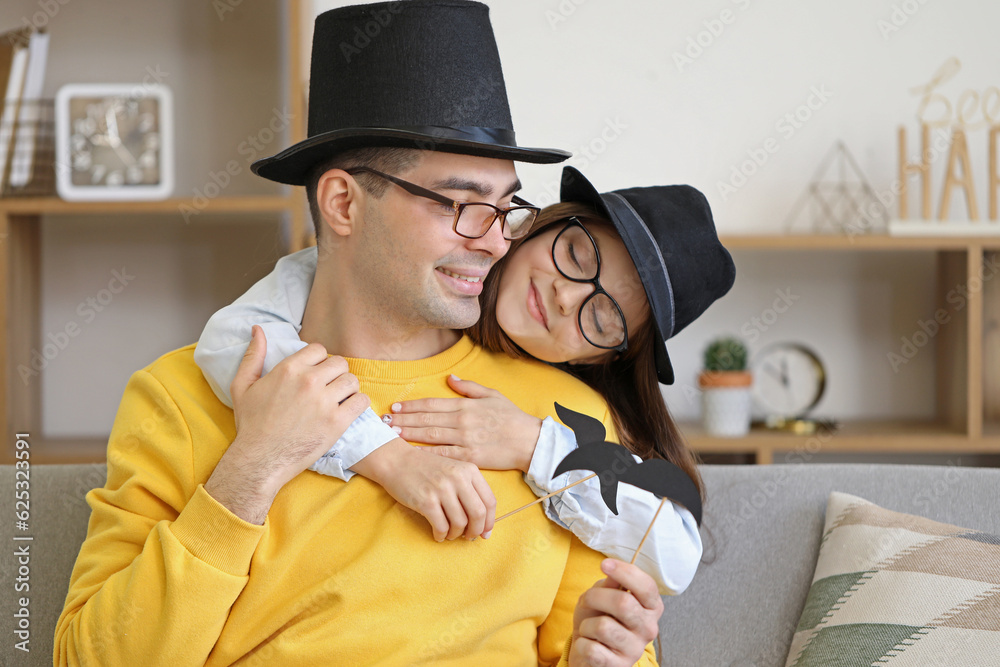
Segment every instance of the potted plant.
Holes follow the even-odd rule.
[[[702,390],[702,416],[705,429],[709,435],[720,437],[739,437],[748,434],[751,418],[751,395],[752,375],[747,369],[747,349],[738,338],[724,337],[712,341],[704,351],[704,369],[699,376],[699,385]]]

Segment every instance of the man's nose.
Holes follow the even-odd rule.
[[[485,235],[479,238],[469,240],[469,248],[483,251],[497,259],[503,257],[509,249],[510,242],[503,237],[503,230],[499,219],[493,221],[493,223]]]
[[[572,281],[567,279],[560,274],[553,282],[553,286],[555,291],[555,302],[560,311],[564,315],[570,315],[574,313],[578,310],[582,303],[595,289],[592,284]]]

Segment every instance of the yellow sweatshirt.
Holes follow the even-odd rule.
[[[208,495],[202,486],[235,436],[234,413],[216,398],[193,360],[194,344],[169,353],[133,375],[127,386],[109,439],[107,484],[86,494],[92,513],[55,634],[54,665],[347,665],[565,665],[577,598],[603,576],[598,567],[603,557],[548,520],[538,504],[498,524],[489,540],[435,542],[425,518],[395,503],[379,486],[358,475],[348,483],[307,470],[281,488],[262,527],[242,521]],[[554,415],[553,401],[602,419],[612,433],[605,403],[593,390],[547,365],[486,353],[466,338],[433,358],[408,362],[348,360],[377,413],[384,414],[393,401],[431,396],[455,396],[444,381],[449,373],[496,388],[531,415]],[[498,501],[497,516],[536,499],[518,471],[483,471]],[[639,664],[656,665],[651,644]]]

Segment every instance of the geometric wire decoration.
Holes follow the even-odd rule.
[[[834,232],[841,232],[852,236],[861,234],[886,231],[888,221],[888,213],[885,207],[879,200],[858,165],[842,141],[837,141],[827,156],[823,159],[811,182],[790,213],[785,222],[785,232],[791,231],[804,208],[811,204],[813,211],[808,217],[813,232],[822,233],[829,227]],[[822,180],[833,167],[833,162],[836,157],[839,170],[839,181]],[[848,180],[847,170],[853,172],[854,180]]]

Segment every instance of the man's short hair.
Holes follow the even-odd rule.
[[[419,160],[420,150],[412,148],[369,147],[343,151],[319,163],[310,170],[306,179],[306,194],[318,244],[320,240],[321,228],[325,226],[318,204],[316,191],[318,182],[321,176],[331,169],[346,169],[359,166],[364,166],[395,175],[405,171],[416,164]],[[382,197],[391,183],[370,173],[361,173],[354,177],[364,189],[377,199]]]

